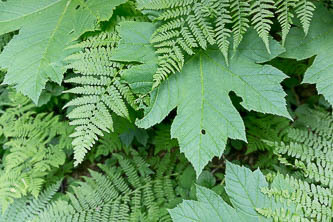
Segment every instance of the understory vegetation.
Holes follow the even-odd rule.
[[[0,222],[194,222],[290,222],[333,222],[333,0],[111,0],[0,0],[0,129]]]

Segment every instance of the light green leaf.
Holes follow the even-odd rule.
[[[264,176],[259,169],[252,172],[250,169],[243,167],[227,162],[226,173],[226,191],[230,198],[231,203],[243,213],[247,216],[248,220],[246,221],[260,221],[261,216],[257,213],[256,208],[262,208],[267,207],[270,203],[265,195],[261,192],[260,188],[265,187],[269,187]]]
[[[255,208],[264,206],[267,201],[267,197],[259,191],[264,187],[268,186],[265,178],[259,170],[253,172],[246,168],[227,162],[226,181],[227,191],[234,206],[234,207],[229,205],[219,196],[211,190],[200,186],[196,186],[197,197],[198,201],[193,201],[185,200],[174,209],[168,210],[174,222],[187,222],[191,221],[210,222],[228,222],[232,221],[243,222],[264,222],[272,221],[258,214]],[[241,183],[232,188],[237,182]],[[244,195],[244,193],[249,193],[248,195]],[[232,192],[229,191],[231,187]],[[243,202],[237,202],[239,201],[245,201]]]
[[[169,113],[171,110],[175,109],[178,103],[179,91],[180,87],[178,87],[178,75],[173,75],[165,80],[159,87],[152,91],[150,98],[150,106],[148,110],[145,110],[145,116],[141,119],[136,121],[137,126],[141,127],[146,129],[161,122]]]
[[[307,36],[305,38],[301,35],[302,31],[301,27],[292,28],[289,36],[286,41],[285,47],[286,45],[287,52],[281,56],[287,58],[291,58],[301,60],[316,56],[313,64],[309,67],[304,76],[303,83],[307,83],[316,84],[317,89],[320,94],[323,94],[330,104],[333,104],[333,28],[333,13],[320,5],[316,5],[317,8],[314,14],[313,20]]]
[[[274,212],[274,221],[278,221],[283,218],[283,221],[300,221],[305,217],[301,208],[297,206],[297,201],[288,199],[280,198],[270,195],[264,194],[262,190],[271,190],[287,192],[291,194],[294,190],[288,182],[282,175],[277,175],[270,187],[264,176],[260,170],[252,171],[250,169],[227,162],[226,166],[225,189],[233,206],[227,204],[224,200],[213,191],[203,187],[197,186],[196,189],[197,201],[185,200],[175,208],[168,210],[174,222],[191,222],[195,221],[200,222],[255,222],[273,222],[272,215],[268,218],[258,213],[266,211]]]
[[[206,188],[200,186],[196,186],[197,195],[198,201],[185,200],[180,204],[176,208],[169,210],[169,212],[174,222],[230,222],[228,221],[246,222],[247,221],[245,216],[241,214],[238,214],[238,212],[224,201],[214,192]]]
[[[153,33],[156,28],[153,23],[141,22],[136,22],[129,21],[125,22],[121,22],[117,29],[118,32],[122,38],[117,49],[113,51],[111,55],[111,59],[117,61],[134,62],[138,62],[143,64],[133,66],[122,73],[122,78],[129,84],[131,88],[134,93],[139,93],[146,94],[151,90],[153,82],[153,76],[157,69],[158,60],[153,47],[150,43],[150,37]]]
[[[16,89],[29,97],[37,104],[40,95],[45,86],[46,82],[51,81],[61,84],[63,77],[63,73],[67,70],[64,66],[64,58],[73,53],[73,49],[67,48],[70,44],[86,31],[94,30],[98,21],[109,19],[112,15],[112,10],[118,5],[125,2],[127,0],[116,0],[112,1],[100,0],[91,0],[87,1],[79,0],[49,0],[45,1],[33,0],[13,0],[0,3],[0,34],[20,29],[19,34],[14,37],[4,50],[0,57],[0,66],[7,69],[7,74],[3,83],[7,84],[14,85]]]
[[[207,163],[215,156],[221,156],[223,152],[228,138],[246,141],[245,128],[242,119],[230,100],[229,93],[233,91],[244,100],[240,103],[248,110],[254,110],[259,112],[268,113],[289,117],[284,98],[285,94],[280,83],[286,76],[280,71],[269,65],[261,65],[256,62],[263,62],[275,57],[284,51],[277,42],[272,41],[272,55],[268,54],[263,43],[252,29],[244,38],[244,45],[241,44],[239,49],[230,62],[229,67],[225,63],[222,54],[217,50],[202,51],[190,59],[185,65],[181,73],[177,73],[164,82],[152,93],[151,106],[143,119],[137,121],[137,126],[147,128],[162,121],[170,111],[177,106],[177,115],[171,127],[171,136],[178,139],[181,150],[194,167],[198,176]]]

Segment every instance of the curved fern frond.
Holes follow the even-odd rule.
[[[158,26],[155,32],[152,36],[151,40],[159,57],[159,67],[154,77],[154,83],[153,87],[156,87],[171,74],[181,71],[184,64],[184,54],[193,55],[199,49],[207,49],[208,46],[217,44],[225,59],[225,61],[228,65],[228,54],[231,35],[233,39],[233,47],[234,53],[244,37],[251,24],[257,32],[259,36],[263,41],[268,52],[270,53],[269,40],[269,34],[276,14],[282,30],[282,43],[284,44],[288,33],[293,23],[294,13],[295,8],[297,17],[303,26],[305,34],[307,34],[315,7],[314,3],[307,0],[260,0],[256,1],[244,0],[174,0],[170,1],[166,0],[138,0],[138,7],[150,15]]]
[[[257,1],[253,1],[252,5],[251,6],[251,13],[249,14],[253,15],[252,19],[252,25],[254,25],[254,29],[258,32],[259,36],[263,41],[265,45],[268,52],[270,53],[269,44],[269,34],[271,27],[273,23],[272,18],[274,18],[274,14],[273,14],[272,10],[275,9],[274,2],[273,0],[259,0]]]
[[[244,35],[249,27],[249,16],[251,9],[250,10],[250,5],[248,0],[232,0],[231,3],[231,9],[233,25],[232,27],[233,39],[233,46],[234,52],[242,40]]]
[[[298,118],[294,124],[300,128],[290,127],[284,131],[283,141],[265,141],[266,144],[274,148],[273,152],[277,155],[281,163],[294,170],[297,169],[296,174],[283,175],[279,173],[275,176],[271,188],[262,190],[264,193],[281,201],[296,203],[297,207],[302,210],[305,218],[299,218],[298,221],[322,221],[329,222],[333,216],[333,160],[333,141],[331,132],[333,128],[333,118],[330,113],[312,109],[307,106],[302,106],[295,111]],[[269,218],[280,219],[283,213],[268,208],[263,209],[259,209],[259,212]]]
[[[292,24],[293,24],[293,21],[294,15],[292,11],[296,6],[296,4],[297,0],[277,0],[275,4],[276,9],[277,8],[276,12],[278,15],[278,17],[277,18],[281,26],[282,30],[282,45],[284,45],[287,35],[288,34]]]
[[[305,35],[307,35],[310,25],[313,15],[313,11],[314,11],[316,7],[315,6],[311,1],[307,0],[299,0],[296,6],[296,16],[298,17],[302,24]]]
[[[79,44],[78,47],[84,47],[83,51],[68,57],[68,61],[71,61],[68,67],[74,70],[78,75],[65,81],[65,82],[79,85],[66,92],[81,95],[68,103],[64,107],[76,107],[67,115],[71,120],[70,124],[76,126],[75,132],[70,136],[76,138],[73,140],[74,150],[75,166],[82,162],[85,155],[91,148],[99,136],[103,136],[103,132],[109,132],[113,130],[113,122],[110,110],[123,118],[129,118],[128,108],[126,102],[135,108],[134,96],[131,92],[126,84],[120,79],[120,75],[125,65],[119,62],[115,62],[110,59],[111,52],[116,46],[120,38],[115,31],[110,33],[103,33],[89,39]]]
[[[231,35],[232,30],[228,27],[232,22],[232,18],[230,14],[229,7],[230,9],[230,1],[228,0],[222,0],[217,2],[219,5],[216,11],[216,19],[215,36],[217,44],[220,50],[224,56],[227,64],[228,64],[228,56],[229,46],[230,44],[229,39]]]
[[[332,128],[333,119],[332,115],[327,113],[302,107],[300,110],[308,112],[309,118],[311,115],[312,121],[306,123],[306,128],[289,128],[286,132],[286,137],[283,142],[271,141],[265,141],[268,145],[273,147],[275,152],[285,164],[294,167],[303,171],[304,176],[314,183],[319,183],[322,187],[333,188],[333,144],[332,135],[323,134],[322,131],[329,129],[328,132],[331,132]],[[301,118],[297,121],[299,125],[305,120]],[[297,115],[300,111],[296,111]],[[327,124],[324,124],[324,119]]]

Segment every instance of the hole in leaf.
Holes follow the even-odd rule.
[[[78,10],[80,7],[80,5],[77,5],[75,9]]]
[[[207,134],[206,133],[206,132],[203,128],[201,131],[202,136],[203,135]]]

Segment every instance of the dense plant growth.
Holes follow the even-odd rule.
[[[176,222],[195,221],[298,221],[331,222],[333,217],[333,119],[331,106],[333,102],[333,2],[310,0],[41,0],[0,0],[0,163],[0,222],[41,221],[172,221]]]

